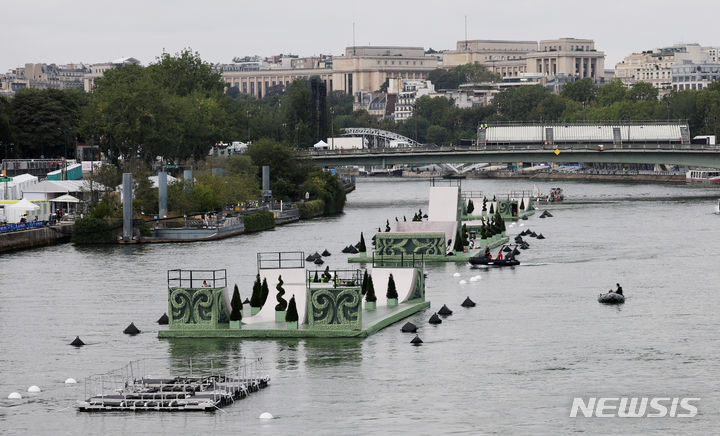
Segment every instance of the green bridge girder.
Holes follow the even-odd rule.
[[[600,151],[584,149],[580,150],[566,149],[562,146],[557,156],[553,149],[512,151],[512,150],[461,149],[405,151],[377,151],[330,153],[314,153],[308,156],[321,166],[346,166],[411,164],[420,165],[432,164],[489,163],[530,162],[537,163],[624,163],[682,165],[712,168],[720,168],[720,149],[685,150],[681,149],[671,150],[625,149],[617,149]]]

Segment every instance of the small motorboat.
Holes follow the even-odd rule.
[[[609,293],[600,294],[598,298],[598,302],[605,304],[624,304],[625,298],[623,295],[612,292],[607,292]]]
[[[470,264],[475,265],[498,266],[498,267],[511,266],[515,266],[520,264],[520,261],[515,259],[508,260],[506,259],[491,259],[486,256],[482,255],[477,255],[469,258]]]

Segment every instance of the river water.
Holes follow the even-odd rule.
[[[368,239],[387,220],[427,209],[429,181],[398,179],[360,179],[342,216],[289,225],[267,232],[204,243],[79,248],[68,244],[0,256],[0,433],[19,434],[137,433],[168,434],[228,433],[263,434],[442,434],[446,433],[561,434],[574,432],[636,434],[662,433],[711,434],[720,425],[720,336],[719,295],[720,216],[713,214],[720,190],[708,186],[562,182],[568,202],[547,207],[555,216],[548,219],[533,218],[509,229],[511,236],[528,227],[547,236],[519,256],[522,265],[514,269],[471,269],[465,264],[429,265],[426,292],[433,308],[412,318],[425,345],[413,348],[397,324],[363,340],[158,340],[156,320],[167,308],[166,269],[228,269],[229,284],[238,283],[243,298],[250,295],[258,251],[331,251],[330,268],[349,267],[339,250],[358,240],[361,229]],[[189,358],[211,357],[216,365],[233,365],[246,357],[263,357],[266,372],[272,379],[270,387],[216,413],[82,414],[70,406],[84,396],[82,378],[120,367],[131,360],[156,357],[164,369],[183,370]],[[699,397],[698,415],[692,418],[569,418],[573,397]],[[494,194],[533,187],[527,180],[466,180],[462,188]],[[595,300],[599,292],[612,287],[620,281],[628,300],[623,307],[602,306]],[[456,312],[437,327],[426,324],[428,317],[445,303]],[[121,333],[132,320],[144,332],[132,338]],[[67,345],[78,334],[89,345],[78,349]],[[459,306],[467,295],[479,304],[468,310]],[[40,385],[45,392],[28,396],[27,386]],[[11,391],[23,392],[23,401],[5,399]],[[257,417],[267,410],[277,418],[266,422]],[[62,381],[74,377],[81,383],[67,386]],[[537,182],[546,193],[552,184]]]

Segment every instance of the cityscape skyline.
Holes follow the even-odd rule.
[[[122,4],[102,4],[81,0],[77,4],[79,26],[56,18],[67,14],[67,8],[54,2],[12,3],[4,6],[0,37],[5,42],[0,59],[0,73],[30,63],[98,63],[129,56],[135,57],[146,65],[164,52],[175,53],[187,47],[197,51],[205,61],[213,63],[230,63],[233,57],[251,55],[269,56],[282,53],[308,56],[322,54],[341,55],[345,47],[353,46],[353,25],[356,45],[397,45],[452,50],[458,41],[465,39],[465,16],[468,39],[538,40],[561,37],[589,38],[595,40],[597,49],[606,53],[605,66],[610,69],[630,53],[681,43],[717,44],[712,21],[720,11],[720,4],[700,0],[655,2],[642,0],[629,3],[611,0],[590,15],[575,2],[557,1],[551,9],[538,2],[520,0],[494,4],[479,4],[466,1],[445,2],[446,12],[440,14],[414,2],[383,3],[375,1],[367,2],[362,10],[336,14],[333,3],[319,0],[304,4],[288,3],[280,14],[269,4],[240,5],[222,0],[212,0],[202,9],[187,1],[176,2],[172,8],[131,0]],[[685,21],[677,21],[678,13],[684,10],[702,12]],[[651,14],[652,20],[645,19],[642,14]],[[27,21],[11,17],[31,17]],[[108,25],[109,15],[114,25]]]

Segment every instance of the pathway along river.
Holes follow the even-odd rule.
[[[339,250],[358,239],[362,229],[368,240],[378,226],[427,207],[429,181],[394,179],[360,180],[342,216],[289,225],[268,232],[205,243],[80,248],[69,244],[1,256],[0,266],[0,433],[53,434],[97,433],[245,434],[436,434],[456,432],[485,433],[554,434],[574,432],[640,434],[656,432],[714,434],[720,422],[720,335],[719,296],[720,216],[713,214],[720,192],[717,187],[651,184],[563,183],[568,202],[550,206],[555,218],[524,221],[526,226],[547,236],[521,255],[522,265],[515,269],[471,270],[467,264],[428,266],[427,294],[435,311],[445,303],[456,312],[439,326],[428,326],[429,311],[412,317],[425,344],[414,348],[398,324],[364,340],[237,341],[233,340],[158,340],[156,319],[167,309],[166,270],[174,268],[227,268],[230,284],[238,283],[243,297],[249,297],[256,266],[256,252],[282,250],[331,251],[330,268],[349,267]],[[181,368],[190,357],[211,356],[217,365],[235,362],[243,356],[263,356],[271,387],[215,414],[82,414],[69,407],[84,396],[82,379],[140,358],[161,357],[166,368]],[[696,418],[633,419],[569,418],[573,397],[622,396],[701,397]],[[528,180],[467,180],[463,188],[495,193],[532,187]],[[612,287],[620,281],[629,299],[623,307],[607,307],[596,302],[597,293]],[[121,333],[132,320],[144,332],[132,338]],[[79,349],[67,345],[77,334],[90,345]],[[459,307],[467,295],[479,304],[470,310]],[[24,391],[35,383],[45,391],[33,397]],[[26,397],[18,403],[4,398],[14,390]],[[268,410],[278,419],[263,422],[256,417]],[[66,377],[78,378],[79,385],[64,386]],[[537,183],[546,192],[550,183]]]

